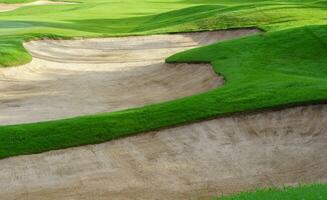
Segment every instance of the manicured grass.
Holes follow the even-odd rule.
[[[281,189],[273,189],[259,190],[254,192],[250,192],[242,193],[237,195],[218,198],[212,199],[215,200],[323,200],[327,199],[327,185],[319,184],[315,184],[317,185],[312,185],[293,187],[288,187]]]
[[[0,67],[14,66],[28,62],[32,59],[22,46],[23,41],[40,38],[101,37],[124,35],[144,35],[148,34],[248,27],[257,27],[269,32],[263,34],[225,42],[177,54],[167,59],[169,63],[188,62],[210,62],[216,72],[223,75],[227,81],[225,86],[205,93],[169,102],[116,112],[49,122],[9,126],[0,126],[0,158],[25,154],[29,154],[93,143],[98,143],[143,132],[234,113],[301,104],[323,102],[327,100],[327,1],[303,0],[282,0],[278,1],[252,0],[168,0],[146,1],[124,0],[79,0],[79,4],[70,5],[31,7],[22,8],[12,12],[0,13]],[[327,185],[312,185],[293,188],[262,190],[217,199],[221,200],[327,200]],[[0,0],[0,3],[13,3],[29,2],[33,0]]]
[[[0,66],[11,66],[29,62],[32,57],[22,48],[22,41],[47,37],[53,38],[90,37],[102,37],[124,35],[140,35],[160,33],[249,27],[258,27],[269,32],[262,35],[240,39],[189,51],[169,58],[167,62],[211,62],[216,72],[224,75],[228,82],[224,87],[205,93],[173,101],[130,110],[49,122],[21,125],[0,127],[0,158],[24,154],[28,154],[93,143],[98,143],[142,132],[233,113],[285,105],[290,105],[311,102],[319,102],[327,100],[327,68],[326,35],[327,7],[326,1],[302,0],[257,1],[251,0],[184,0],[180,1],[174,0],[139,1],[129,0],[78,0],[79,4],[63,5],[50,5],[39,7],[26,7],[10,12],[0,13]],[[306,25],[315,25],[317,26],[302,27]]]
[[[327,100],[327,26],[308,26],[306,27],[283,30],[224,42],[180,53],[167,59],[168,62],[212,62],[215,71],[226,77],[227,82],[225,86],[205,93],[181,99],[145,107],[98,115],[81,117],[71,119],[23,125],[5,126],[0,127],[0,158],[17,155],[34,153],[93,143],[98,143],[125,136],[166,127],[233,113],[274,107],[282,105],[295,105],[310,102],[319,102]]]
[[[327,20],[327,6],[326,1],[308,0],[203,0],[157,0],[153,1],[137,0],[71,0],[81,3],[66,5],[52,5],[28,7],[23,8],[10,12],[0,13],[0,52],[5,58],[0,59],[0,66],[11,66],[26,63],[29,59],[26,58],[26,52],[21,49],[21,45],[16,42],[32,37],[36,34],[40,37],[47,37],[50,35],[56,35],[60,37],[102,37],[124,35],[142,35],[158,33],[179,32],[221,29],[245,27],[258,27],[267,31],[273,31],[288,28],[300,27],[306,25],[317,25],[326,24]],[[12,50],[16,54],[13,62],[7,52],[6,46],[10,45]],[[11,37],[13,40],[5,40],[1,38]]]
[[[24,3],[36,1],[37,0],[0,0],[0,3],[12,4],[17,3]]]

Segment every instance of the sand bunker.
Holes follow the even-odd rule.
[[[6,4],[0,3],[0,12],[5,12],[14,10],[22,7],[31,6],[45,5],[60,4],[73,4],[70,2],[56,2],[45,0],[39,0],[41,1],[37,1],[29,3],[25,3],[11,4]]]
[[[25,66],[10,68],[0,69],[0,124],[12,124],[50,120],[117,110],[170,100],[195,94],[209,90],[223,84],[223,78],[217,76],[210,66],[205,64],[201,65],[182,64],[174,65],[165,64],[164,59],[170,55],[191,48],[212,43],[224,39],[233,38],[259,31],[251,29],[236,30],[152,36],[78,40],[63,41],[44,40],[28,42],[24,45],[33,56],[33,61]]]
[[[37,155],[23,156],[0,160],[0,200],[19,199],[31,200],[56,199],[148,199],[194,199],[198,197],[207,197],[211,195],[221,195],[260,187],[290,185],[298,183],[327,182],[327,105],[300,107],[279,111],[224,118],[178,127],[108,142],[103,144],[94,145],[49,152]]]
[[[222,118],[159,131],[99,144],[49,152],[36,155],[22,156],[0,160],[0,200],[23,199],[30,200],[59,199],[188,199],[226,194],[267,186],[277,186],[327,181],[327,105],[291,108],[279,111]],[[235,30],[184,34],[68,41],[56,41],[46,40],[29,42],[24,45],[34,57],[30,64],[21,67],[0,69],[0,124],[11,124],[47,120],[121,109],[183,97],[208,90],[223,84],[223,79],[215,74],[209,65],[170,65],[162,63],[166,57],[177,52],[223,39],[237,37],[241,35],[255,33],[257,30]]]

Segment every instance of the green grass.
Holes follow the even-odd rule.
[[[233,113],[274,107],[284,105],[296,105],[306,103],[321,102],[327,100],[327,26],[308,26],[306,27],[283,30],[224,42],[200,48],[177,54],[167,59],[168,62],[211,62],[216,72],[223,75],[227,81],[226,85],[205,93],[168,102],[117,112],[91,116],[87,116],[64,120],[23,125],[5,126],[0,126],[0,158],[24,154],[36,153],[50,150],[101,142],[138,133],[209,118],[226,115]]]
[[[78,0],[79,4],[61,5],[50,5],[39,7],[24,7],[11,12],[0,13],[0,66],[7,67],[29,62],[31,58],[21,45],[23,41],[40,38],[105,37],[109,36],[132,35],[221,29],[247,27],[258,27],[268,32],[264,34],[225,42],[181,53],[167,59],[168,62],[212,62],[215,71],[225,76],[227,83],[224,87],[194,96],[154,105],[117,112],[49,122],[10,126],[0,126],[0,158],[24,154],[38,153],[50,150],[101,142],[138,133],[234,113],[284,106],[327,101],[327,26],[327,1],[305,0],[188,0],[157,0],[153,1],[139,0]]]
[[[288,187],[280,189],[270,189],[260,190],[253,192],[247,192],[236,195],[218,198],[212,199],[215,200],[326,200],[327,198],[327,185],[319,184],[315,184],[317,185],[312,185],[293,187]]]
[[[23,41],[41,38],[101,37],[195,31],[250,27],[257,27],[268,32],[258,35],[229,41],[183,52],[167,58],[167,62],[174,63],[185,62],[200,63],[204,62],[212,64],[215,71],[227,78],[225,86],[194,96],[144,107],[109,113],[48,122],[8,126],[0,126],[0,158],[25,154],[37,153],[51,150],[102,142],[143,132],[215,117],[256,110],[304,104],[326,102],[327,94],[327,1],[323,0],[156,0],[152,1],[140,0],[75,0],[79,4],[67,5],[51,5],[39,7],[24,7],[11,12],[0,13],[0,67],[8,67],[30,62],[31,57],[22,46]],[[327,200],[327,185],[311,185],[292,188],[261,190],[217,199],[221,200]],[[0,0],[0,3],[13,3],[29,2],[33,0]]]
[[[61,5],[31,6],[18,9],[14,11],[0,13],[0,52],[7,57],[0,60],[0,66],[12,66],[27,63],[31,58],[26,58],[26,53],[18,43],[22,41],[33,37],[37,34],[40,38],[55,35],[59,37],[102,37],[124,35],[142,35],[160,33],[178,32],[221,29],[245,27],[257,27],[267,31],[273,31],[304,26],[305,25],[319,25],[326,24],[327,20],[327,6],[326,1],[322,0],[235,0],[159,0],[152,1],[141,0],[72,0],[79,4]],[[10,45],[12,54],[15,58],[12,61],[12,56],[8,55],[5,47]],[[5,40],[1,38],[11,37],[11,40]]]
[[[35,1],[37,0],[0,0],[0,3],[12,4],[17,3],[26,3]]]

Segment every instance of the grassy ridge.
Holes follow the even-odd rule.
[[[167,59],[168,62],[212,62],[215,71],[226,77],[228,83],[223,87],[201,94],[155,105],[151,105],[140,108],[98,115],[81,117],[64,120],[23,125],[5,126],[0,127],[0,158],[24,154],[28,154],[69,147],[102,142],[121,137],[156,129],[232,113],[273,107],[281,105],[289,105],[300,104],[304,102],[318,102],[327,100],[327,26],[311,26],[268,33],[225,42],[196,49],[177,54]]]
[[[281,189],[272,189],[260,190],[253,192],[249,192],[243,193],[236,195],[214,199],[212,200],[323,200],[327,199],[327,185],[317,184],[316,185],[312,185],[293,187],[288,187]]]

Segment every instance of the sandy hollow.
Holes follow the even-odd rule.
[[[278,111],[236,116],[205,121],[98,144],[0,160],[0,200],[22,199],[27,200],[104,199],[166,199],[178,199],[211,198],[209,196],[227,194],[261,187],[291,185],[300,183],[327,182],[327,105],[312,106],[292,108]],[[29,42],[24,45],[33,56],[32,63],[20,67],[0,69],[0,124],[11,124],[47,120],[100,112],[116,110],[169,100],[206,91],[223,84],[223,79],[215,74],[209,65],[168,65],[163,62],[166,57],[177,52],[223,39],[236,37],[257,32],[254,30],[223,31],[139,37],[61,41],[42,40]]]
[[[32,62],[24,66],[0,69],[0,124],[15,124],[51,120],[118,110],[171,100],[207,91],[223,84],[223,78],[218,76],[213,70],[211,66],[206,64],[199,65],[191,64],[164,64],[165,58],[175,53],[199,46],[213,43],[221,40],[233,38],[258,32],[254,29],[234,30],[149,36],[75,40],[41,40],[24,43],[25,48],[34,56]]]
[[[37,1],[29,3],[25,3],[9,4],[0,3],[0,12],[5,12],[15,10],[22,7],[33,6],[47,5],[60,4],[73,4],[70,2],[56,2],[45,0],[40,0],[38,1]]]
[[[31,200],[66,200],[70,199],[89,200],[122,199],[148,200],[205,199],[211,199],[209,196],[227,194],[262,187],[280,186],[307,183],[327,182],[327,105],[312,106],[292,108],[280,111],[268,112],[223,118],[172,128],[99,144],[49,152],[36,155],[22,156],[0,160],[0,200],[18,199]]]

